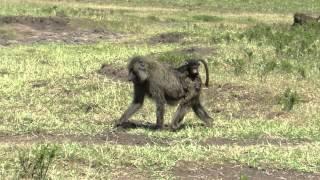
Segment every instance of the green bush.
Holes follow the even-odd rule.
[[[267,75],[276,69],[277,65],[276,61],[272,61],[274,60],[270,61],[265,61],[260,64],[260,73],[261,79],[264,78],[266,78]]]
[[[27,179],[46,179],[48,170],[54,159],[56,155],[57,150],[58,150],[56,146],[50,145],[41,145],[36,148],[30,151],[22,150],[19,153],[19,163],[18,174],[20,178]]]
[[[289,88],[287,88],[284,93],[280,96],[279,101],[279,102],[282,106],[282,109],[286,111],[289,111],[293,109],[293,106],[299,102],[299,98],[297,92],[292,90]]]

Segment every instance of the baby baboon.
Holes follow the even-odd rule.
[[[185,97],[181,100],[175,115],[174,115],[172,123],[172,129],[175,130],[179,128],[184,117],[190,107],[192,108],[195,113],[202,121],[206,123],[207,127],[211,125],[212,119],[201,104],[200,99],[201,88],[202,82],[199,73],[199,68],[200,64],[199,61],[203,63],[205,67],[206,71],[206,77],[205,86],[208,87],[209,83],[209,74],[207,64],[204,60],[200,59],[201,60],[189,60],[183,65],[175,69],[179,72],[179,77],[183,85],[185,92]]]
[[[157,119],[156,128],[163,128],[164,107],[166,103],[172,105],[176,104],[180,99],[184,97],[184,90],[179,78],[178,78],[174,69],[167,65],[148,58],[138,56],[131,59],[128,65],[129,77],[129,81],[132,81],[134,88],[134,95],[132,104],[129,107],[124,113],[118,121],[117,124],[119,126],[128,121],[129,118],[143,105],[144,99],[146,95],[154,100],[156,104],[156,115]]]
[[[199,69],[200,63],[198,62],[202,62],[205,68],[206,74],[206,79],[205,84],[207,88],[209,84],[209,75],[208,66],[206,62],[202,59],[189,59],[191,60],[187,60],[185,64],[175,69],[176,70],[179,72],[180,78],[187,77],[191,78],[192,79],[200,78],[199,73]]]
[[[181,122],[187,111],[188,107],[192,107],[196,114],[208,125],[210,124],[209,120],[210,118],[204,110],[199,101],[200,100],[196,98],[197,94],[193,95],[191,93],[195,86],[200,86],[199,90],[202,85],[192,85],[192,83],[197,84],[198,82],[193,80],[192,75],[186,76],[184,80],[182,79],[183,67],[175,69],[167,65],[148,58],[138,56],[131,59],[128,65],[129,77],[129,81],[132,81],[134,85],[134,94],[133,101],[129,107],[117,122],[116,126],[120,126],[128,121],[128,120],[134,113],[140,109],[143,104],[146,95],[154,100],[156,104],[156,115],[157,119],[156,128],[163,128],[163,124],[164,108],[166,103],[170,105],[175,105],[181,100],[183,103],[179,105],[172,122]],[[189,83],[186,78],[192,77],[190,79],[189,86],[192,87],[188,96],[193,98],[183,100],[181,99],[186,98],[186,89],[188,85],[181,82]],[[177,125],[172,127],[178,127]]]
[[[298,25],[302,25],[312,23],[319,23],[320,21],[320,15],[318,18],[312,17],[302,13],[295,13],[294,16],[294,21],[293,26]]]

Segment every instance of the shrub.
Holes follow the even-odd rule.
[[[292,90],[289,88],[287,88],[284,93],[280,96],[279,101],[279,102],[282,106],[282,108],[283,110],[288,111],[292,110],[294,105],[298,103],[299,99],[297,92]]]
[[[54,159],[56,155],[57,150],[57,146],[47,145],[40,145],[40,146],[30,151],[22,150],[19,153],[19,165],[18,174],[20,178],[29,179],[46,179],[48,170]]]

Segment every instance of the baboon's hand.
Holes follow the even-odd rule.
[[[212,127],[213,125],[213,119],[210,117],[206,122],[205,126],[208,127]]]
[[[137,124],[134,123],[129,121],[117,121],[114,126],[116,128],[122,128],[126,129],[135,128],[137,127]]]
[[[120,120],[116,120],[114,123],[114,127],[120,127],[124,125],[125,124],[127,123],[125,122],[129,122],[122,119],[118,119]]]
[[[156,130],[160,130],[164,129],[164,125],[156,125],[155,128]]]
[[[174,132],[178,131],[180,128],[180,126],[172,124],[170,126],[170,130]]]

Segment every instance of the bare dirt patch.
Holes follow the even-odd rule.
[[[169,57],[185,57],[183,58],[191,57],[200,58],[204,58],[211,55],[215,54],[216,51],[215,50],[213,47],[200,47],[195,46],[191,47],[178,49],[175,49],[175,50],[162,53],[160,53],[160,58],[162,54],[167,55],[169,55]],[[155,55],[157,55],[156,53]]]
[[[301,143],[307,143],[311,141],[305,140],[289,140],[285,139],[265,138],[251,139],[235,140],[226,138],[218,137],[212,137],[214,138],[209,138],[204,141],[201,141],[200,144],[204,146],[217,145],[235,145],[242,146],[259,145],[263,144],[267,145],[272,144],[270,145],[286,146],[301,145]]]
[[[31,84],[32,88],[39,88],[47,86],[49,83],[47,80],[35,80],[37,81],[32,81]]]
[[[252,118],[263,117],[271,119],[279,117],[288,115],[288,113],[281,110],[277,107],[277,96],[271,92],[267,90],[260,89],[256,89],[242,85],[230,83],[224,84],[215,84],[210,88],[205,90],[203,96],[207,99],[207,103],[212,107],[214,107],[213,112],[218,113],[230,118]]]
[[[239,165],[227,163],[225,164],[216,164],[212,165],[204,163],[189,161],[178,161],[176,165],[172,170],[174,176],[179,179],[213,179],[236,180],[241,178],[239,177],[250,179],[268,180],[279,179],[302,180],[315,180],[320,178],[320,174],[298,172],[291,170],[262,169],[255,168],[244,165]]]
[[[134,179],[145,180],[151,179],[151,176],[147,173],[149,172],[143,172],[143,171],[136,168],[137,167],[130,166],[126,166],[128,167],[123,167],[120,169],[113,171],[116,173],[113,173],[113,179],[122,180]]]
[[[123,67],[118,68],[113,66],[112,64],[103,64],[99,70],[97,71],[98,73],[106,76],[110,78],[115,80],[126,81],[128,80],[128,73],[127,68]]]
[[[0,135],[0,143],[23,144],[40,143],[44,143],[48,142],[52,143],[56,143],[73,142],[85,144],[101,144],[108,143],[124,145],[139,146],[148,145],[146,144],[153,145],[161,145],[165,146],[168,143],[164,140],[158,139],[154,139],[138,134],[132,134],[125,132],[118,131],[116,132],[107,132],[102,134],[92,135],[83,135],[61,134],[42,134],[16,135],[12,135],[4,134]]]
[[[180,52],[189,54],[193,54],[196,55],[204,57],[202,56],[205,56],[210,55],[215,53],[215,49],[211,47],[199,47],[193,46],[195,47],[184,48],[186,49],[181,49]]]
[[[0,76],[9,75],[11,73],[6,69],[0,69]]]
[[[149,41],[150,44],[167,43],[178,43],[182,42],[184,38],[187,34],[186,33],[176,32],[171,32],[167,33],[163,33],[150,38]]]
[[[111,32],[105,29],[97,28],[93,27],[83,28],[78,27],[73,23],[73,19],[71,19],[64,17],[43,17],[21,16],[0,16],[0,23],[1,27],[0,31],[2,35],[0,35],[0,45],[20,44],[24,44],[42,42],[60,42],[77,44],[86,43],[92,43],[101,40],[105,40],[118,39],[122,36],[117,33]]]

